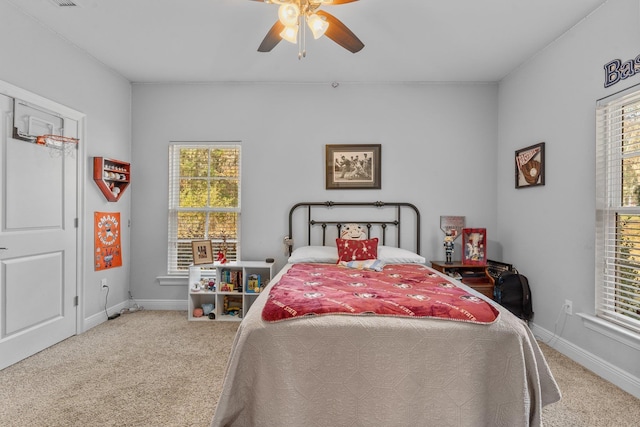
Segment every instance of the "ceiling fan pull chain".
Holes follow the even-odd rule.
[[[306,13],[305,16],[301,15],[300,20],[300,24],[303,30],[302,39],[302,57],[306,57],[306,27],[305,23],[306,17]]]

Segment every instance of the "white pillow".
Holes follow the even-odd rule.
[[[336,246],[305,246],[294,249],[287,262],[291,264],[300,263],[331,263],[336,264],[338,261],[338,254]]]
[[[378,248],[378,254],[377,252],[378,259],[386,264],[403,263],[412,263],[425,264],[427,259],[415,253],[405,249],[388,246],[384,246],[380,245]]]

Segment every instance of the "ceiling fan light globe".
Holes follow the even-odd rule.
[[[313,35],[314,39],[317,39],[323,36],[329,27],[329,23],[318,15],[314,13],[307,17],[307,23]]]
[[[293,25],[295,26],[285,26],[285,27],[280,34],[280,37],[285,40],[296,45],[297,41],[298,25]]]
[[[297,24],[300,14],[300,10],[297,4],[293,3],[280,4],[278,12],[279,19],[282,24],[286,26],[292,26]]]

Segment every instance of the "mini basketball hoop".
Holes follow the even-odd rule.
[[[79,139],[77,138],[68,137],[57,135],[47,134],[45,135],[37,136],[36,143],[40,145],[43,145],[52,149],[52,153],[60,153],[60,155],[73,155],[73,151],[77,146]]]

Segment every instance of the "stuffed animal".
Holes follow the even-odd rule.
[[[341,229],[340,238],[344,239],[353,240],[361,240],[367,238],[365,229],[358,224],[353,223],[349,223],[344,225]]]
[[[206,316],[207,316],[213,311],[214,307],[215,306],[211,303],[205,303],[207,304],[202,304],[203,315]]]

